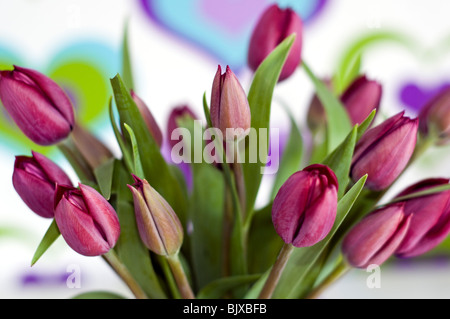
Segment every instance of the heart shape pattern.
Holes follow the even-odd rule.
[[[229,65],[235,73],[245,67],[247,58],[247,50],[252,30],[259,17],[270,4],[276,2],[282,7],[291,7],[299,14],[306,25],[321,12],[328,0],[310,0],[306,1],[290,0],[222,0],[218,1],[204,0],[180,0],[175,6],[173,1],[161,0],[139,0],[141,6],[148,18],[158,26],[176,36],[200,48],[205,52],[217,59],[218,64]]]

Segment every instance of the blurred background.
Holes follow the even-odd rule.
[[[380,119],[405,109],[408,115],[415,116],[425,102],[450,82],[450,21],[448,17],[449,3],[445,0],[277,0],[76,0],[0,0],[0,68],[8,69],[15,65],[36,69],[50,76],[66,90],[77,109],[79,119],[114,151],[118,151],[107,115],[107,103],[112,93],[109,80],[121,71],[122,40],[127,26],[136,93],[147,103],[164,132],[171,107],[187,104],[201,116],[203,92],[209,93],[218,64],[231,67],[248,91],[252,75],[246,64],[247,47],[252,28],[261,13],[270,3],[277,2],[282,6],[292,6],[304,20],[303,57],[319,78],[331,78],[352,56],[361,55],[361,71],[384,85]],[[14,191],[11,180],[15,155],[30,155],[30,149],[46,154],[67,170],[74,182],[78,179],[57,149],[40,147],[29,142],[8,117],[4,109],[0,107],[0,201],[0,298],[69,298],[86,291],[105,290],[132,297],[127,289],[101,258],[83,257],[70,250],[60,238],[34,267],[30,267],[31,259],[50,222],[30,212]],[[450,245],[445,243],[425,256],[412,260],[392,260],[381,268],[381,288],[371,288],[365,284],[370,273],[359,270],[352,271],[327,291],[322,298],[450,298]],[[294,75],[276,88],[274,104],[281,100],[289,105],[300,126],[305,129],[305,115],[314,89],[301,68]],[[441,147],[430,151],[398,181],[395,190],[426,177],[450,177],[450,147]],[[286,131],[285,113],[274,110],[271,125]],[[79,285],[67,285],[67,279],[78,274]],[[264,187],[259,197],[263,201],[266,194]]]

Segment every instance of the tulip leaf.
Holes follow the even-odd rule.
[[[137,227],[131,193],[127,186],[132,184],[132,178],[125,168],[123,162],[117,160],[114,170],[113,186],[116,194],[115,208],[118,215],[121,228],[120,236],[115,248],[120,259],[125,265],[146,294],[151,298],[155,298],[159,299],[166,298],[166,295],[161,287],[159,279],[154,270],[149,252],[141,240]]]
[[[246,145],[247,149],[247,153],[245,163],[243,163],[243,169],[246,192],[246,215],[251,216],[262,179],[262,172],[266,164],[268,153],[270,118],[271,108],[273,93],[285,62],[290,51],[291,47],[295,40],[295,33],[281,42],[261,64],[256,71],[248,94],[248,99],[251,112],[251,127],[257,137],[257,141],[251,141],[247,138],[250,143],[259,143],[254,145],[260,145],[259,140],[264,137],[267,141],[266,152],[259,150],[259,155],[256,161],[250,161],[248,157],[256,154],[248,154],[248,145]],[[267,130],[267,135],[263,137],[262,134],[263,130]]]
[[[31,266],[33,266],[40,258],[59,237],[60,236],[60,232],[55,220],[53,220],[36,250],[31,262]]]
[[[279,189],[282,185],[291,175],[299,170],[301,164],[303,152],[303,140],[302,135],[292,113],[288,107],[284,107],[289,117],[291,125],[290,135],[287,143],[280,160],[279,165],[278,171],[276,175],[272,191],[271,197],[272,201],[275,197]]]
[[[351,130],[352,126],[349,116],[345,108],[337,97],[328,88],[325,83],[318,79],[306,63],[302,61],[303,68],[313,83],[316,90],[317,96],[321,102],[325,110],[327,119],[327,126],[326,141],[328,148],[328,153],[331,153],[346,137]]]
[[[221,171],[204,161],[198,162],[191,163],[193,184],[190,201],[189,217],[192,223],[193,230],[190,237],[192,264],[195,275],[196,286],[199,288],[203,287],[208,283],[222,277],[224,269],[223,258],[223,235],[225,183]],[[195,135],[195,129],[203,133],[203,128],[189,116],[178,120],[178,125],[189,130],[191,137]],[[195,141],[182,140],[186,142],[186,147],[192,147]],[[191,154],[195,151],[192,149]]]
[[[117,126],[112,106],[112,98],[109,103],[109,109],[110,121],[117,141],[121,150],[125,165],[126,165],[129,171],[133,171],[133,164],[132,166],[133,161],[131,156],[130,151],[125,144],[123,137],[118,127]]]
[[[96,178],[98,186],[102,195],[109,201],[111,194],[113,175],[114,171],[114,166],[116,159],[112,158],[94,169],[94,174]]]
[[[102,291],[91,291],[93,292],[88,292],[82,293],[71,298],[74,299],[112,299],[110,300],[119,299],[128,299],[118,294],[112,292]]]
[[[226,277],[217,280],[210,283],[201,290],[197,295],[197,299],[218,299],[222,298],[228,291],[233,290],[242,286],[251,284],[260,278],[262,276],[259,274],[252,274],[254,275],[249,275]]]
[[[295,299],[300,298],[303,293],[304,283],[313,267],[327,247],[328,244],[335,234],[359,196],[364,186],[367,176],[365,174],[342,198],[338,204],[335,222],[329,234],[321,241],[312,247],[296,248],[293,252],[280,279],[279,283],[274,293],[273,298],[282,298]]]
[[[126,122],[133,130],[137,141],[137,145],[141,158],[146,159],[142,163],[142,167],[145,179],[167,200],[179,217],[183,225],[186,225],[186,217],[187,199],[176,177],[161,153],[158,145],[152,136],[134,101],[131,96],[129,90],[124,84],[120,75],[116,75],[111,81],[117,108],[120,118],[121,128]]]
[[[134,162],[134,174],[140,178],[144,178],[144,175],[138,147],[136,137],[133,130],[128,124],[124,123],[124,126],[128,132],[129,133],[132,145],[132,150]]]
[[[382,205],[382,206],[389,205],[394,203],[412,199],[414,198],[426,196],[450,190],[450,184],[444,184],[446,185],[441,185],[433,187],[430,188],[422,191],[418,191],[407,195],[396,198],[395,198],[387,203]]]
[[[134,89],[134,85],[132,68],[131,57],[129,49],[129,36],[128,38],[129,30],[129,25],[128,21],[126,21],[124,29],[122,44],[122,69],[123,79],[126,86],[131,89]]]

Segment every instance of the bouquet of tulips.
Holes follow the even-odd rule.
[[[164,137],[150,110],[133,90],[131,62],[125,58],[122,74],[110,79],[113,93],[109,106],[110,121],[121,155],[117,157],[77,120],[69,98],[54,81],[37,71],[18,66],[0,73],[0,99],[7,112],[26,136],[37,145],[57,145],[72,166],[79,179],[76,185],[53,160],[34,151],[30,156],[17,156],[12,180],[15,190],[34,213],[53,220],[38,247],[31,263],[35,264],[60,235],[75,252],[85,256],[102,256],[125,282],[135,297],[144,299],[183,298],[188,299],[255,298],[314,298],[350,269],[380,265],[391,257],[410,258],[426,253],[441,243],[450,231],[450,187],[448,178],[429,178],[413,185],[382,202],[383,197],[405,170],[431,145],[442,145],[450,141],[450,90],[438,95],[424,107],[419,117],[411,120],[403,112],[382,120],[378,115],[382,91],[381,85],[361,74],[357,63],[342,77],[321,81],[302,58],[302,20],[293,10],[271,5],[263,14],[254,29],[248,52],[248,65],[254,72],[248,94],[229,66],[223,73],[220,65],[213,79],[210,99],[203,95],[204,116],[198,117],[187,106],[173,109],[169,117],[167,142],[171,147],[170,158],[161,152]],[[276,85],[296,72],[305,71],[316,90],[307,113],[308,127],[301,129],[288,109],[290,132],[287,142],[280,151],[277,128],[269,128],[273,96]],[[274,175],[272,190],[260,208],[256,204],[264,173]],[[274,171],[275,155],[281,151],[279,163]],[[309,142],[301,133],[309,131]]]

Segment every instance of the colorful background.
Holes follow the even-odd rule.
[[[79,119],[114,151],[118,152],[108,120],[106,107],[112,92],[108,80],[121,71],[122,39],[127,24],[136,93],[148,104],[160,126],[164,131],[170,108],[187,103],[200,115],[203,92],[209,92],[218,64],[231,66],[240,79],[244,87],[248,89],[252,74],[246,65],[246,52],[252,27],[266,6],[276,1],[262,0],[77,0],[0,0],[0,68],[11,68],[13,64],[36,69],[50,76],[66,90],[75,105]],[[447,0],[420,1],[416,0],[278,0],[280,6],[292,6],[304,20],[303,57],[322,79],[342,75],[344,70],[357,59],[361,59],[361,70],[384,85],[380,119],[404,109],[413,117],[431,96],[450,84],[450,21],[447,16],[449,5]],[[0,107],[0,177],[0,197],[2,205],[0,215],[0,298],[68,298],[84,291],[99,290],[113,291],[129,296],[128,291],[102,259],[83,257],[70,250],[62,240],[58,241],[34,267],[29,266],[33,254],[49,223],[31,213],[18,197],[10,183],[15,155],[29,155],[31,149],[45,153],[67,169],[75,181],[76,177],[57,149],[39,147],[29,142]],[[450,298],[450,250],[443,246],[428,257],[412,261],[394,261],[382,268],[382,285],[380,289],[369,289],[366,285],[367,272],[355,270],[331,288],[323,297],[390,298]],[[300,69],[290,79],[277,86],[274,101],[288,104],[301,126],[305,127],[305,116],[313,87]],[[399,181],[398,188],[428,176],[450,177],[449,157],[450,147],[434,149]],[[81,288],[67,288],[66,279],[75,271],[80,271]],[[274,112],[272,125],[284,130],[286,118],[282,112]]]

